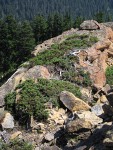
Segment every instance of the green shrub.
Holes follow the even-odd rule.
[[[74,49],[75,48],[83,48],[83,49],[88,47],[95,43],[97,40],[97,38],[95,37],[90,37],[90,39],[88,35],[83,35],[79,36],[75,34],[76,35],[73,35],[67,38],[65,41],[60,44],[53,44],[50,49],[43,52],[38,55],[34,58],[30,60],[31,63],[35,65],[60,65],[63,69],[67,69],[65,67],[65,63],[67,68],[67,64],[69,67],[71,62],[72,64],[74,59],[73,59],[68,55],[67,55],[69,51]],[[64,64],[62,63],[65,62]],[[76,62],[76,59],[75,60]]]
[[[93,85],[92,84],[92,80],[91,82],[90,76],[88,72],[83,72],[85,71],[81,69],[77,71],[76,72],[75,68],[71,67],[71,68],[63,73],[62,74],[62,80],[67,80],[71,82],[75,83],[79,85],[81,85],[85,87]]]
[[[15,139],[17,140],[13,140],[8,143],[9,144],[3,143],[4,142],[0,141],[0,150],[33,150],[33,146],[30,144],[21,140],[19,140]]]
[[[6,105],[6,109],[12,111],[12,113],[16,115],[17,118],[22,119],[23,123],[25,124],[24,120],[27,121],[27,120],[30,116],[34,116],[35,119],[39,121],[43,121],[47,119],[48,117],[48,113],[45,108],[45,106],[44,104],[50,100],[55,108],[56,106],[60,107],[59,99],[59,95],[62,91],[66,90],[73,93],[74,94],[78,97],[81,97],[80,89],[73,84],[69,82],[58,80],[57,80],[37,79],[37,83],[35,83],[31,80],[26,81],[18,86],[15,90],[20,89],[20,93],[16,93],[20,98],[16,102],[16,98],[15,93],[8,94],[5,99]]]
[[[111,66],[107,68],[106,71],[106,80],[107,84],[112,85],[113,85],[113,66]]]

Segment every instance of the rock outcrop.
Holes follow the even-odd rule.
[[[82,100],[78,98],[71,93],[67,91],[63,91],[60,95],[60,99],[61,101],[65,106],[67,108],[71,111],[73,112],[77,111],[86,110],[90,110],[91,108],[89,105]]]
[[[68,132],[72,133],[77,132],[83,129],[85,130],[86,129],[91,129],[92,127],[91,123],[90,122],[83,119],[78,119],[71,121],[67,123],[66,128],[67,132]]]
[[[93,20],[86,20],[88,21],[84,21],[80,26],[80,29],[85,30],[96,30],[102,28],[99,26],[101,26],[97,21]]]
[[[50,73],[49,73],[47,68],[42,66],[34,66],[34,67],[29,69],[27,68],[23,68],[23,67],[18,69],[7,81],[7,82],[0,87],[0,107],[4,106],[4,99],[7,94],[15,89],[16,86],[20,83],[26,80],[31,79],[36,80],[38,78],[44,78],[49,79],[50,77]]]
[[[79,55],[79,62],[81,66],[87,70],[88,70],[89,73],[94,85],[97,89],[102,89],[106,82],[105,71],[107,67],[108,66],[113,64],[112,60],[110,59],[112,55],[113,48],[112,44],[113,38],[113,32],[110,28],[103,26],[101,27],[101,31],[103,30],[102,34],[100,31],[101,39],[97,43],[92,46],[92,47],[80,52]],[[92,35],[94,32],[93,30]]]

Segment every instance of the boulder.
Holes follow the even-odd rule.
[[[107,97],[104,95],[103,94],[100,98],[100,102],[103,103],[104,103],[108,102]]]
[[[22,136],[22,132],[20,131],[18,131],[14,133],[10,136],[11,141],[12,140],[18,137]]]
[[[91,108],[91,110],[96,116],[100,116],[104,114],[104,111],[102,107],[103,107],[103,104],[97,104]]]
[[[49,117],[48,120],[49,122],[53,122],[58,125],[63,125],[67,119],[68,117],[64,109],[61,108],[57,110],[55,109],[51,109],[49,113]]]
[[[5,115],[5,116],[2,122],[1,123],[3,129],[13,129],[14,127],[14,120],[13,116],[9,113],[7,112]]]
[[[95,30],[100,29],[101,26],[97,21],[93,20],[86,20],[88,21],[84,21],[80,26],[80,29],[85,30]]]
[[[112,149],[113,145],[113,129],[108,131],[107,132],[105,138],[103,141],[103,143],[105,146],[110,148],[111,147]]]
[[[81,91],[80,89],[82,96],[82,98],[88,101],[91,101],[92,98],[91,91],[92,93],[91,89],[81,88]]]
[[[70,133],[77,132],[84,129],[84,130],[87,129],[91,129],[92,127],[91,123],[89,121],[82,119],[74,119],[76,120],[69,121],[66,125],[66,131]]]
[[[30,68],[22,78],[22,81],[30,79],[34,79],[41,78],[49,79],[50,77],[50,73],[49,73],[47,68],[42,66],[35,66],[32,68]]]
[[[36,79],[39,78],[44,78],[49,79],[50,77],[50,73],[49,73],[47,68],[42,66],[36,66],[34,67],[29,69],[27,68],[23,68],[23,67],[18,69],[6,82],[6,83],[1,86],[0,89],[0,106],[4,106],[4,99],[7,94],[15,89],[16,86],[23,81],[30,79],[38,80]]]
[[[86,103],[82,100],[78,98],[73,94],[67,91],[62,91],[64,92],[61,92],[60,96],[60,100],[65,106],[67,108],[71,111],[74,112],[74,111],[89,110],[92,108]]]
[[[45,140],[49,142],[53,140],[54,139],[54,135],[51,133],[47,133],[45,136]]]
[[[92,112],[88,111],[84,111],[82,112],[78,112],[77,115],[80,119],[84,119],[86,121],[90,122],[91,125],[94,126],[99,124],[103,122],[103,119],[102,119],[97,116]]]

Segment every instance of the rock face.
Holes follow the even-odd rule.
[[[80,52],[79,55],[79,60],[80,66],[81,66],[90,73],[90,76],[93,82],[94,86],[98,89],[102,89],[106,82],[105,71],[107,67],[108,66],[113,64],[113,62],[111,58],[113,54],[113,46],[112,41],[113,43],[113,33],[112,29],[104,26],[101,26],[100,32],[99,35],[99,41],[95,44],[92,47]],[[96,32],[95,33],[93,30],[92,35],[95,35]],[[101,39],[100,37],[101,35]]]
[[[5,117],[3,120],[1,124],[2,126],[2,128],[7,129],[13,129],[14,127],[14,120],[13,116],[9,113],[7,113],[6,112]]]
[[[77,119],[72,121],[71,121],[67,123],[66,128],[67,131],[71,133],[73,133],[81,130],[82,129],[91,129],[92,127],[91,123],[88,121],[83,120],[85,119]]]
[[[80,113],[77,113],[77,115],[80,119],[84,119],[85,121],[89,121],[92,126],[98,125],[99,124],[103,122],[103,119],[100,118],[96,116],[93,112],[88,111],[84,111]]]
[[[80,29],[85,30],[93,30],[100,29],[100,25],[97,21],[93,20],[86,20],[88,21],[84,21],[80,26]]]
[[[65,106],[66,107],[71,111],[74,112],[74,111],[89,110],[91,107],[82,100],[76,97],[71,93],[67,91],[63,91],[62,93],[61,91],[60,98],[61,101]]]
[[[27,80],[28,79],[34,79],[34,80],[38,78],[44,78],[48,79],[50,78],[50,74],[47,69],[46,67],[40,66],[36,66],[34,67],[29,69],[25,68],[19,68],[7,81],[7,82],[0,87],[0,106],[3,106],[4,104],[4,99],[7,94],[15,89],[16,86],[23,81]]]

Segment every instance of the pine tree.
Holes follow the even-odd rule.
[[[14,66],[16,65],[15,63],[15,59],[14,59],[17,54],[16,49],[17,40],[16,42],[17,34],[17,30],[18,26],[16,21],[12,16],[8,16],[1,22],[0,29],[0,51],[1,59],[2,71],[5,71],[11,69],[9,70],[13,70]]]
[[[54,37],[62,33],[63,31],[63,20],[61,15],[59,14],[55,14],[54,16],[53,29],[53,35]]]
[[[73,25],[72,19],[69,13],[65,13],[67,14],[63,17],[63,31],[65,31],[70,29],[74,26]]]
[[[33,51],[35,45],[35,41],[33,32],[29,22],[26,21],[22,23],[20,27],[20,30],[18,38],[18,42],[17,46],[18,50],[18,56],[19,62],[23,62],[27,60],[31,55],[31,51]]]
[[[84,21],[84,18],[80,16],[76,17],[76,19],[74,23],[74,28],[79,28],[81,23]]]
[[[37,44],[43,42],[46,38],[47,34],[46,36],[47,30],[47,23],[45,17],[41,15],[37,15],[39,16],[36,16],[32,23],[32,27],[33,27],[34,34],[36,41]]]
[[[53,37],[53,27],[54,19],[53,15],[49,15],[47,19],[47,37],[48,39]]]
[[[99,12],[94,15],[94,19],[98,22],[101,23],[105,21],[104,14],[104,13],[100,11],[101,12]]]

